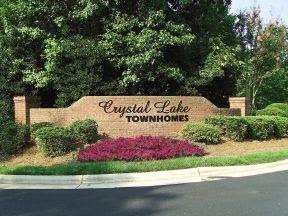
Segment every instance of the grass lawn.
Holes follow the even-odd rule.
[[[49,166],[0,166],[0,174],[11,175],[73,175],[96,174],[126,173],[137,172],[145,172],[167,170],[182,169],[199,167],[220,166],[228,166],[243,165],[265,163],[278,161],[279,160],[288,159],[288,149],[277,151],[256,153],[243,156],[236,156],[232,157],[226,156],[200,157],[191,157],[172,159],[157,161],[131,162],[120,162],[116,161],[106,162],[82,163],[76,163],[67,165]]]

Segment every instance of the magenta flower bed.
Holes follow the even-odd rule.
[[[80,161],[111,161],[115,160],[124,161],[134,161],[153,160],[157,160],[171,158],[190,156],[202,156],[206,153],[201,147],[192,144],[185,140],[179,140],[167,137],[162,137],[142,136],[135,138],[124,138],[110,139],[104,140],[99,143],[89,146],[79,152],[78,159]]]

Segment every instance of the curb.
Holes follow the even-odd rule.
[[[0,175],[0,189],[71,189],[106,188],[137,187],[153,186],[168,185],[188,183],[208,181],[212,181],[230,178],[244,177],[276,172],[288,170],[288,160],[285,160],[276,162],[263,164],[240,166],[216,167],[203,167],[187,169],[176,170],[139,173],[108,174],[92,175],[62,176],[44,176],[4,175]]]

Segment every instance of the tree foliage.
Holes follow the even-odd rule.
[[[46,106],[54,105],[58,107],[66,106],[86,95],[201,95],[206,97],[217,105],[226,105],[228,97],[236,94],[250,97],[254,106],[264,106],[271,102],[284,102],[287,97],[287,28],[279,22],[272,22],[268,25],[263,25],[258,8],[248,12],[241,12],[237,18],[228,12],[231,1],[227,0],[160,0],[156,1],[148,0],[71,0],[67,1],[27,0],[0,0],[0,100],[5,100],[9,104],[13,95],[38,95],[46,99]]]
[[[226,0],[195,0],[191,1],[183,0],[123,0],[119,1],[111,0],[66,0],[62,1],[32,0],[1,0],[0,27],[0,42],[1,48],[0,55],[5,57],[0,60],[1,81],[6,95],[23,94],[49,96],[48,105],[67,106],[84,95],[203,95],[221,104],[225,101],[222,96],[214,95],[213,90],[215,85],[224,85],[228,76],[233,76],[234,58],[233,51],[237,39],[233,31],[234,16],[228,14],[228,8],[232,1]],[[230,89],[222,93],[227,95]]]
[[[263,25],[260,15],[260,9],[254,8],[251,12],[239,14],[239,19],[236,25],[237,27],[239,39],[239,45],[241,46],[240,59],[243,61],[241,73],[238,81],[239,93],[252,99],[252,105],[255,107],[258,103],[263,103],[264,98],[262,93],[262,102],[258,98],[262,91],[266,91],[273,86],[271,82],[274,82],[284,75],[284,79],[280,85],[286,85],[285,80],[288,73],[284,74],[287,69],[286,65],[288,48],[287,37],[287,31],[284,25],[277,21],[271,22],[267,25]],[[286,90],[284,88],[279,91],[282,92]]]

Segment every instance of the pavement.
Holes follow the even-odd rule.
[[[205,216],[288,216],[288,171],[283,171],[253,176],[237,178],[226,178],[216,181],[204,181],[185,184],[147,187],[117,188],[95,189],[71,190],[4,190],[0,189],[0,215],[5,216],[68,216],[90,215],[101,216]]]
[[[283,171],[288,170],[288,160],[278,161],[278,162],[263,164],[243,166],[213,167],[202,167],[189,169],[166,171],[139,173],[110,174],[94,175],[63,176],[26,176],[0,175],[0,189],[79,189],[112,188],[135,187],[144,187],[153,186],[172,185],[190,183],[213,181],[234,178],[252,176]]]

